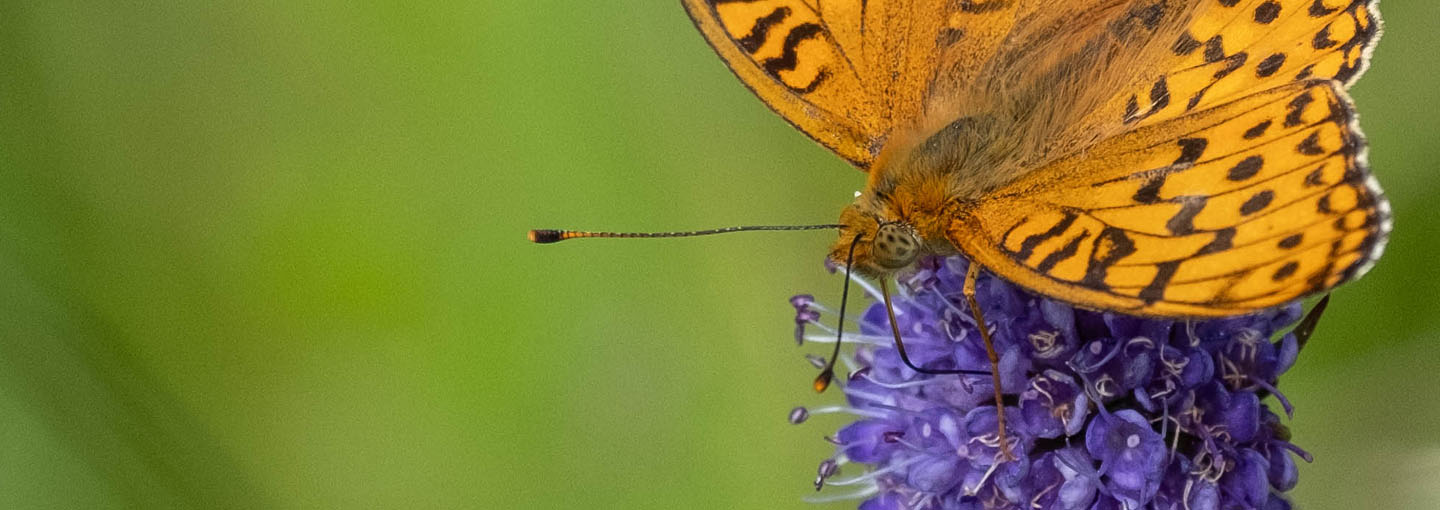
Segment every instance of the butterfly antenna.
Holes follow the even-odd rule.
[[[792,231],[838,229],[844,226],[839,224],[822,224],[818,225],[768,225],[728,227],[704,230],[672,232],[599,232],[549,229],[537,229],[528,231],[528,238],[531,242],[539,244],[549,244],[569,239],[582,238],[667,238],[700,236],[749,231]]]
[[[842,298],[837,326],[837,339],[831,354],[822,372],[814,379],[813,386],[816,392],[823,392],[828,388],[833,379],[835,365],[838,359],[843,338],[844,320],[847,307],[848,295],[852,274],[853,258],[855,249],[862,235],[858,234],[853,238],[848,251],[845,267],[845,280],[842,292]]]

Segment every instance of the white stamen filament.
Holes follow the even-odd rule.
[[[826,485],[845,486],[868,482],[874,482],[875,479],[881,476],[905,469],[925,458],[922,456],[917,456],[900,463],[895,464],[879,470],[873,471],[848,479],[843,479],[827,480]]]
[[[841,341],[848,344],[887,345],[893,343],[893,339],[889,337],[882,337],[873,335],[845,334]],[[824,329],[828,329],[833,335],[807,335],[803,337],[807,342],[811,342],[823,344],[832,343],[836,340],[832,330],[828,327]]]
[[[808,496],[801,499],[806,502],[814,504],[829,503],[840,501],[866,499],[878,493],[879,489],[878,484],[873,484],[857,492],[846,494],[839,494],[824,496]],[[827,485],[834,485],[833,483],[827,482]]]
[[[982,487],[991,475],[995,472],[999,465],[999,462],[994,462],[990,466],[974,487],[962,486],[963,493],[968,496],[973,496],[978,494],[978,490]]]
[[[1031,508],[1039,509],[1044,507],[1040,506],[1039,500],[1051,491],[1059,487],[1060,483],[1057,482],[1049,485],[1040,491],[1033,497],[1031,498],[1030,503]]]
[[[809,410],[811,415],[843,413],[872,418],[882,419],[888,417],[887,413],[874,412],[848,406],[828,406]]]
[[[906,382],[896,383],[887,383],[879,381],[873,378],[866,378],[876,385],[889,389],[901,389],[922,386],[943,384],[947,384],[949,381],[940,378],[920,379]]]

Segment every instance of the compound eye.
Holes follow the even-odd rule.
[[[879,227],[872,245],[872,252],[876,263],[884,267],[895,269],[907,266],[915,260],[919,253],[920,241],[910,228],[899,224],[886,224]]]

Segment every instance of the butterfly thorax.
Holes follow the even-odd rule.
[[[889,234],[897,236],[903,233],[913,236],[921,255],[950,255],[958,252],[946,235],[947,229],[954,217],[987,193],[1021,176],[1023,154],[1012,145],[997,142],[996,130],[1017,129],[1013,124],[998,122],[991,114],[962,117],[935,127],[917,127],[890,139],[872,167],[865,190],[842,213],[840,222],[846,226],[831,253],[832,260],[842,264],[849,255],[850,244],[860,235],[854,257],[856,270],[873,276],[887,274],[900,267],[879,263],[890,255],[891,261],[913,259],[878,230],[884,225],[896,225],[904,228]]]

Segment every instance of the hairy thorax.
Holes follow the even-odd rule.
[[[921,255],[952,255],[958,252],[946,235],[950,221],[975,200],[1019,175],[1014,151],[1010,147],[993,144],[1000,124],[991,116],[970,116],[931,130],[916,130],[924,134],[916,136],[897,136],[888,143],[872,167],[866,188],[841,214],[840,223],[845,225],[830,254],[831,260],[843,265],[850,259],[856,272],[870,276],[883,276],[903,267],[897,263],[913,260]],[[912,241],[919,247],[916,254],[907,253],[904,244]]]

